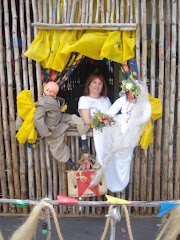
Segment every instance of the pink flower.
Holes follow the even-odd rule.
[[[44,75],[45,74],[41,73],[41,80],[43,83],[44,79]]]

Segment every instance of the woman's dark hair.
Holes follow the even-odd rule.
[[[108,92],[107,88],[107,84],[106,83],[103,75],[99,73],[92,73],[88,78],[86,82],[84,93],[83,95],[85,96],[89,96],[90,92],[89,90],[89,86],[91,83],[92,82],[96,79],[98,78],[103,84],[102,92],[99,94],[102,96],[107,97],[107,90]]]

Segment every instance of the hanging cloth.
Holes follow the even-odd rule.
[[[53,30],[49,30],[39,29],[38,33],[36,37],[31,44],[29,48],[24,55],[42,64],[43,68],[47,68],[62,72],[65,68],[67,64],[72,52],[77,52],[83,55],[96,60],[101,60],[104,58],[123,64],[127,64],[127,60],[134,57],[134,51],[136,40],[135,31],[129,31],[125,32],[117,31],[93,31],[95,30],[79,31],[75,30],[71,31]]]

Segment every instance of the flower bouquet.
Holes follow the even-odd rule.
[[[104,127],[109,126],[107,125],[111,126],[115,124],[115,122],[111,115],[105,114],[103,113],[99,110],[94,116],[92,119],[91,123],[91,127],[102,132]]]

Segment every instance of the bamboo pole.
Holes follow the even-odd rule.
[[[43,22],[46,23],[47,23],[47,1],[45,0],[43,0]],[[32,0],[33,9],[33,13],[34,17],[36,16],[37,19],[37,13],[36,2],[35,0]],[[36,18],[36,21],[34,22],[37,22],[37,20]]]
[[[135,17],[137,26],[136,29],[136,57],[137,65],[139,73],[140,74],[141,74],[140,61],[140,13],[139,8],[140,8],[139,4],[139,0],[135,0]]]
[[[105,19],[104,6],[105,2],[104,4],[104,0],[101,0],[101,4],[100,8],[101,14],[101,23],[105,23]]]
[[[159,2],[159,30],[160,34],[159,41],[159,72],[158,91],[158,97],[160,100],[163,107],[163,97],[164,69],[164,11],[163,13],[164,6],[163,2],[165,1],[161,0]],[[155,164],[154,183],[154,198],[155,200],[159,200],[160,198],[160,177],[161,173],[160,169],[161,161],[161,144],[162,124],[162,118],[161,118],[157,120],[156,138],[155,151]],[[158,210],[159,209],[155,209],[155,214],[157,214]]]
[[[0,63],[1,79],[0,83],[1,89],[0,87],[1,92],[1,96],[2,112],[2,118],[3,130],[4,142],[6,154],[6,159],[5,157],[6,162],[7,176],[7,185],[6,189],[8,189],[9,196],[10,198],[14,198],[14,188],[13,179],[12,166],[12,162],[10,146],[9,132],[8,123],[7,111],[8,109],[7,104],[6,85],[5,78],[6,80],[5,73],[4,68],[5,68],[4,64],[4,60],[3,56],[5,56],[4,51],[5,51],[3,46],[4,46],[2,27],[2,3],[0,3]]]
[[[67,18],[66,14],[67,8],[67,4],[66,0],[63,0],[63,23],[66,23],[67,21],[67,19],[66,16]]]
[[[100,0],[97,0],[96,14],[95,21],[96,25],[99,21],[99,17],[100,7]]]
[[[178,82],[177,87],[178,85],[177,94],[177,127],[176,142],[176,146],[180,146],[180,54],[178,54],[178,76],[177,80]],[[180,197],[180,152],[178,147],[176,147],[176,155],[175,172],[175,180],[174,195],[174,199],[179,199]],[[177,6],[178,12],[178,53],[180,53],[180,3],[178,0],[178,8]]]
[[[115,2],[116,1],[112,0],[111,7],[111,12],[110,19],[110,23],[114,23],[114,14],[115,6]]]
[[[18,164],[17,149],[16,138],[15,115],[13,92],[13,81],[12,62],[12,56],[10,38],[9,19],[9,11],[7,1],[4,1],[4,11],[5,31],[6,51],[6,66],[8,70],[7,72],[8,88],[8,94],[9,114],[9,121],[10,127],[11,145],[12,157],[13,171],[14,183],[15,191],[15,197],[18,196],[20,197],[20,190],[19,171]],[[13,21],[15,21],[16,16],[13,16]],[[13,26],[13,31],[15,31],[14,27],[14,23]],[[14,43],[14,49],[16,46],[14,41]]]
[[[82,0],[82,12],[81,19],[81,23],[84,23],[86,18],[86,5],[85,0]]]
[[[164,131],[163,148],[162,177],[162,192],[161,197],[163,200],[167,200],[168,184],[168,160],[169,135],[169,112],[170,92],[170,48],[171,50],[170,41],[170,14],[171,10],[170,5],[170,1],[168,0],[166,2],[166,34],[165,63],[165,100],[164,119]]]
[[[141,17],[142,35],[142,80],[146,85],[147,79],[147,22],[146,17],[147,19],[146,6],[146,2],[147,1],[143,0],[141,2]],[[146,187],[147,167],[147,150],[142,150],[141,153],[141,182],[140,199],[142,200],[146,200]],[[143,215],[145,214],[145,209],[141,209],[140,214]]]
[[[25,4],[26,14],[26,21],[27,25],[26,23],[27,35],[26,39],[27,41],[27,48],[29,48],[31,43],[31,28],[30,11],[30,7],[29,0],[26,0],[25,2],[26,6]],[[29,84],[31,92],[31,93],[33,100],[35,99],[34,96],[34,87],[33,70],[32,59],[28,58],[28,70]]]
[[[110,19],[110,13],[111,9],[110,11],[111,7],[111,3],[110,5],[111,1],[109,0],[107,0],[106,13],[106,23],[109,23]]]
[[[54,29],[71,30],[82,30],[93,29],[110,30],[130,31],[136,30],[136,24],[134,23],[127,23],[125,24],[121,23],[97,24],[87,24],[83,23],[67,24],[53,24],[37,23],[33,23],[30,25],[37,27],[39,28],[37,29]]]
[[[74,22],[75,12],[77,7],[77,3],[78,1],[77,0],[73,0],[73,4],[71,12],[70,21],[70,23],[73,23]]]
[[[41,175],[40,169],[39,154],[39,150],[38,145],[34,151],[34,160],[35,164],[34,162],[35,174],[36,190],[36,199],[40,199],[42,198],[41,189],[41,178],[40,173]]]
[[[120,7],[120,23],[124,23],[124,0],[121,0]],[[134,6],[139,7],[137,5]]]
[[[130,21],[128,22],[133,23],[133,0],[130,0]]]
[[[156,0],[153,0],[152,2],[151,0],[152,18],[151,37],[151,73],[150,82],[151,80],[150,92],[153,97],[155,97],[155,89],[156,71]],[[147,162],[148,167],[147,180],[147,200],[150,201],[151,201],[153,196],[152,192],[153,182],[153,166],[154,144],[151,144],[149,147],[148,157]],[[147,214],[150,215],[152,214],[152,209],[150,208],[148,209],[147,210]]]
[[[53,7],[52,13],[53,17],[52,15],[52,23],[55,24],[56,23],[57,15],[56,14],[57,10],[56,12],[57,8],[57,0],[53,0],[53,5],[52,9]]]
[[[58,166],[57,162],[53,157],[52,162],[52,169],[53,175],[52,173],[53,179],[53,199],[56,199],[58,194],[58,179],[57,170]],[[58,211],[58,210],[57,206],[54,206],[54,207],[56,211],[57,213]]]
[[[48,198],[53,199],[52,197],[53,195],[52,191],[53,192],[52,188],[53,186],[52,181],[52,177],[51,166],[50,161],[49,150],[47,141],[45,139],[45,146],[46,158],[47,174],[48,180],[47,178],[48,186],[48,195],[47,193]]]
[[[172,33],[171,52],[171,74],[170,93],[170,108],[169,134],[169,157],[168,176],[168,199],[173,199],[173,161],[174,133],[174,127],[175,103],[176,83],[176,52],[177,32],[176,20],[177,14],[177,1],[172,0]]]
[[[126,0],[126,18],[125,22],[128,23],[130,19],[130,0]]]
[[[82,0],[79,0],[78,3],[79,3],[78,10],[78,16],[77,23],[80,23],[81,22],[82,10]]]
[[[43,20],[42,11],[43,5],[42,4],[42,0],[38,0],[37,5],[38,3],[38,16],[39,22],[42,22]]]
[[[60,0],[57,0],[58,2],[57,2],[57,24],[60,24],[61,21],[60,20],[61,19],[60,17],[62,16],[60,15]],[[75,1],[75,0],[74,0]],[[77,1],[77,0],[76,1]]]
[[[7,194],[7,180],[6,175],[5,158],[4,151],[3,136],[2,119],[1,108],[1,104],[0,107],[0,143],[1,141],[0,148],[0,176],[1,188],[2,196],[3,198],[7,198],[8,197]],[[3,213],[7,213],[8,211],[8,204],[4,204],[3,207]],[[0,82],[0,88],[1,86],[1,80]]]
[[[85,13],[86,11],[85,23],[88,23],[89,15],[89,0],[86,0],[86,9]]]
[[[120,0],[116,0],[116,23],[119,23],[120,19],[119,12],[120,14],[119,1]]]
[[[90,0],[89,7],[89,24],[92,24],[93,12],[93,0]]]
[[[52,9],[53,11],[52,6],[52,1],[48,1],[49,3],[49,10],[48,8],[49,16],[49,23],[52,24],[53,20],[53,16]]]
[[[68,4],[67,15],[67,23],[71,23],[70,22],[71,8],[71,0],[68,0]]]
[[[134,199],[135,201],[139,201],[140,197],[139,195],[140,183],[140,149],[141,148],[137,147],[135,149],[135,161],[134,176]],[[134,208],[134,212],[135,214],[139,214],[139,210],[136,208]]]

